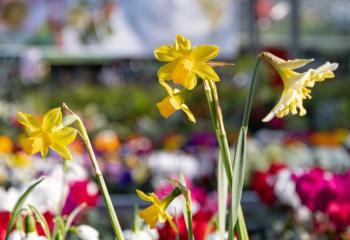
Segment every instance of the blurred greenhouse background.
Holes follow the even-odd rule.
[[[143,206],[134,193],[137,187],[148,191],[161,188],[165,176],[185,174],[196,188],[203,190],[209,196],[216,188],[214,178],[216,174],[217,146],[214,133],[210,131],[211,122],[201,85],[187,101],[197,120],[196,124],[190,124],[180,112],[164,120],[155,106],[166,94],[158,84],[157,70],[160,65],[153,56],[153,50],[158,46],[172,43],[175,36],[179,33],[192,40],[194,45],[209,44],[221,46],[218,60],[235,63],[234,67],[221,68],[217,70],[221,78],[218,88],[230,143],[234,146],[241,121],[244,103],[256,56],[260,51],[269,51],[284,59],[307,58],[316,59],[308,66],[317,67],[327,61],[340,63],[335,73],[336,77],[314,87],[312,100],[304,101],[308,114],[302,118],[291,116],[266,123],[260,121],[274,105],[283,87],[280,77],[266,64],[262,64],[258,77],[258,84],[250,121],[247,171],[243,203],[252,239],[312,239],[308,238],[292,238],[306,232],[318,232],[318,227],[295,223],[284,211],[297,212],[309,205],[301,198],[297,205],[289,205],[280,198],[278,190],[271,182],[277,181],[277,171],[282,165],[292,172],[296,169],[319,169],[332,174],[349,174],[350,162],[350,43],[350,1],[343,0],[147,0],[0,0],[0,185],[5,189],[18,185],[37,175],[37,159],[27,159],[8,158],[8,154],[16,154],[21,150],[17,143],[20,132],[15,116],[18,110],[40,115],[64,102],[83,116],[93,140],[100,163],[105,175],[116,206],[123,214],[122,225],[127,226],[132,217],[129,212],[137,202]],[[94,225],[103,230],[108,227],[95,216],[102,216],[101,203],[94,206],[86,218]],[[77,162],[90,169],[80,142],[76,141],[71,147]],[[307,211],[315,218],[319,210],[310,207]],[[47,169],[54,168],[54,164],[45,163]],[[107,233],[102,233],[103,239],[109,239]],[[350,227],[350,217],[345,221]]]

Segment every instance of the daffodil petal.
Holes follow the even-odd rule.
[[[272,120],[277,114],[287,108],[289,105],[297,95],[297,92],[292,90],[286,90],[288,91],[283,91],[282,95],[278,102],[275,106],[262,121],[264,122],[268,122]]]
[[[171,215],[167,214],[167,220],[174,231],[175,232],[177,233],[178,231],[178,229],[176,225],[173,221]]]
[[[220,80],[219,77],[212,67],[204,63],[196,63],[193,70],[198,76],[205,80],[219,81]]]
[[[144,201],[150,202],[152,201],[152,197],[146,194],[140,190],[137,189],[136,192],[139,197]]]
[[[165,45],[160,47],[159,47],[154,50],[154,54],[156,59],[163,62],[170,62],[175,60],[181,56],[177,51],[176,52],[173,46]]]
[[[279,63],[278,66],[282,69],[283,69],[287,68],[292,70],[295,69],[302,67],[309,63],[314,61],[314,59],[292,59],[294,60],[289,60],[282,63]]]
[[[73,128],[69,127],[65,127],[51,134],[52,141],[60,144],[61,145],[68,145],[72,143],[75,139],[77,134],[77,130]]]
[[[23,148],[23,149],[27,154],[32,155],[37,153],[41,151],[46,148],[48,146],[43,137],[37,136],[35,137],[33,137],[22,139],[20,142]]]
[[[194,123],[196,122],[195,118],[193,114],[186,104],[182,104],[181,106],[181,110],[185,113],[189,120],[190,121]]]
[[[196,76],[192,71],[187,77],[183,83],[182,85],[186,88],[186,89],[191,90],[195,88],[197,84],[197,78]]]
[[[157,75],[159,79],[168,80],[172,79],[172,74],[177,64],[177,61],[173,61],[173,62],[168,63],[160,67],[157,73]]]
[[[62,122],[62,113],[60,108],[55,108],[46,113],[43,119],[43,122],[42,127],[45,131],[50,132],[55,128],[59,126]]]
[[[171,98],[172,97],[168,96],[161,101],[156,104],[157,107],[161,115],[165,118],[166,118],[170,117],[173,113],[177,111],[178,109],[175,108],[171,102]]]
[[[162,79],[159,79],[159,82],[162,87],[164,87],[164,88],[167,92],[169,96],[173,96],[174,92],[170,85],[166,83],[166,81]]]
[[[42,157],[46,157],[48,155],[49,149],[48,147],[45,148],[41,150],[41,155]]]
[[[34,133],[40,130],[41,127],[37,120],[31,115],[27,113],[22,112],[18,112],[17,115],[17,121],[26,128],[25,129],[25,130],[30,137],[33,133]]]
[[[183,36],[179,34],[179,35],[176,36],[175,45],[175,49],[178,50],[183,51],[187,51],[191,50],[191,43],[189,39],[187,39]]]
[[[50,146],[50,148],[56,152],[65,160],[71,160],[72,158],[72,156],[68,148],[67,147],[56,143],[52,143]]]
[[[202,46],[198,46],[193,49],[191,53],[191,57],[194,61],[201,62],[206,62],[216,57],[219,53],[220,48],[217,46],[208,45],[204,45]]]

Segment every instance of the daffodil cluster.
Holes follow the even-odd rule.
[[[21,140],[21,144],[25,152],[32,155],[40,152],[43,157],[44,157],[48,154],[49,148],[58,153],[63,159],[68,160],[72,159],[71,153],[66,146],[73,142],[76,137],[77,131],[76,129],[69,127],[64,127],[62,123],[62,113],[60,108],[54,108],[45,114],[41,121],[40,120],[27,113],[19,112],[17,114],[17,118],[19,123],[24,126],[25,131],[28,136]]]
[[[327,62],[315,69],[308,69],[307,71],[300,73],[293,70],[304,66],[314,60],[312,59],[304,59],[284,60],[268,52],[264,52],[260,55],[270,63],[282,78],[284,87],[281,97],[276,105],[263,120],[265,122],[272,120],[275,116],[282,118],[290,113],[295,114],[299,113],[300,117],[306,115],[306,110],[303,106],[303,99],[311,99],[311,88],[314,86],[315,82],[320,82],[326,79],[335,77],[333,71],[337,69],[338,65],[337,63],[333,63]]]
[[[178,110],[182,110],[191,122],[195,122],[195,118],[188,107],[185,103],[185,96],[188,91],[194,89],[197,85],[197,77],[201,78],[205,80],[220,81],[219,77],[210,64],[209,61],[216,57],[219,52],[219,47],[208,45],[193,47],[190,41],[181,35],[177,35],[174,45],[165,45],[155,49],[154,54],[157,59],[162,62],[167,62],[166,64],[160,67],[157,74],[161,85],[165,88],[169,95],[167,97],[157,104],[158,109],[163,117],[167,118]],[[173,89],[166,81],[171,80],[174,84],[183,88],[183,90],[176,88]]]

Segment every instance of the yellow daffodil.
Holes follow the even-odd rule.
[[[160,83],[167,91],[169,95],[169,96],[165,97],[162,101],[158,102],[156,105],[159,110],[161,114],[164,118],[168,118],[170,116],[175,112],[178,110],[182,110],[187,116],[190,121],[195,123],[195,119],[193,115],[188,106],[184,103],[187,90],[183,90],[181,91],[178,89],[173,89],[167,84],[166,84],[164,80],[160,79]]]
[[[71,154],[66,146],[73,142],[75,138],[77,133],[76,129],[69,127],[63,127],[62,122],[62,114],[60,108],[54,108],[45,114],[42,120],[43,121],[39,121],[31,115],[27,113],[19,112],[17,114],[18,122],[23,125],[28,137],[21,140],[21,143],[25,152],[28,154],[35,154],[39,151],[44,158],[48,153],[48,149],[50,148],[56,152],[66,160],[72,159]]]
[[[304,116],[307,112],[303,106],[303,100],[308,98],[311,99],[311,88],[314,86],[315,82],[321,82],[328,78],[333,78],[334,74],[333,71],[337,69],[338,65],[337,63],[331,63],[327,62],[315,69],[310,69],[305,72],[300,73],[293,70],[303,66],[313,61],[313,59],[295,59],[286,61],[273,55],[273,54],[264,51],[261,56],[268,61],[280,75],[283,81],[284,88],[281,97],[276,105],[263,120],[265,122],[272,120],[276,116],[282,118],[290,113],[295,114],[299,113],[300,116]]]
[[[154,53],[156,58],[161,62],[169,62],[158,69],[158,79],[168,80],[172,79],[175,84],[179,84],[189,90],[193,89],[197,84],[197,76],[203,79],[208,80],[219,81],[219,77],[212,67],[208,63],[208,61],[216,57],[219,52],[219,47],[210,45],[203,45],[192,48],[191,42],[181,35],[177,35],[174,45],[165,45],[155,49]]]
[[[179,189],[175,188],[174,191],[169,194],[169,195],[162,199],[160,199],[153,193],[152,193],[148,195],[141,191],[140,190],[136,190],[137,193],[140,198],[145,201],[150,202],[153,204],[141,211],[140,211],[138,215],[151,227],[149,228],[155,228],[158,221],[162,223],[166,222],[167,220],[173,229],[173,230],[177,232],[177,228],[175,224],[172,219],[172,217],[168,212],[167,214],[166,209],[172,201],[172,200],[176,198],[180,193]]]

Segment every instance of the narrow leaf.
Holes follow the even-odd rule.
[[[218,169],[218,221],[219,235],[219,239],[225,239],[226,227],[227,204],[228,187],[228,183],[226,175],[223,161],[220,153],[219,152]]]
[[[34,206],[30,205],[27,206],[31,209],[30,210],[34,213],[36,219],[40,224],[42,228],[43,229],[46,236],[47,240],[51,240],[50,232],[48,224],[45,218]]]
[[[11,217],[9,221],[8,226],[6,231],[5,240],[7,240],[10,233],[15,223],[15,221],[19,215],[21,211],[21,209],[24,203],[29,195],[34,189],[37,185],[45,179],[46,178],[42,177],[27,188],[28,189],[24,192],[16,203],[14,208],[12,211]]]
[[[186,216],[187,216],[186,203],[185,197],[183,196],[181,196],[181,200],[183,207],[183,214],[185,221],[186,227],[188,230],[188,220]],[[179,182],[186,187],[187,187],[185,179],[182,173],[181,173],[179,178]]]
[[[63,238],[65,238],[74,220],[81,211],[85,208],[86,208],[87,204],[86,203],[82,203],[72,211],[70,215],[68,217],[63,229]]]
[[[245,164],[246,150],[246,128],[242,127],[239,134],[235,149],[233,167],[233,179],[231,193],[231,209],[230,218],[231,230],[233,231],[235,225],[237,221],[238,214],[242,192],[243,187],[244,173]]]

